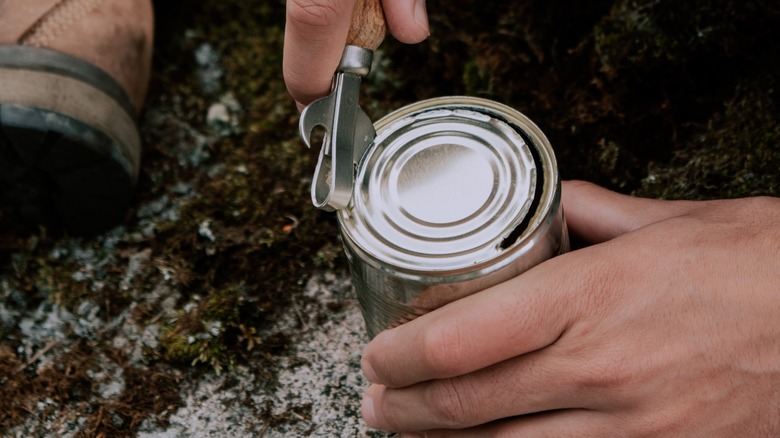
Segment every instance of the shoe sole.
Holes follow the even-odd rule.
[[[122,87],[104,71],[82,60],[51,50],[25,46],[0,46],[0,208],[29,221],[50,226],[60,224],[73,233],[90,234],[104,230],[122,221],[130,204],[140,165],[140,141],[132,106]]]

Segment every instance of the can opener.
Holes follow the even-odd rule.
[[[320,127],[325,131],[318,161],[312,181],[311,195],[314,206],[326,211],[333,211],[345,208],[351,200],[358,163],[376,135],[373,123],[358,103],[361,81],[370,71],[373,53],[385,37],[386,26],[380,0],[358,0],[355,7],[346,46],[333,80],[331,94],[311,103],[302,111],[299,124],[299,134],[308,148],[313,144],[312,134],[315,128]]]

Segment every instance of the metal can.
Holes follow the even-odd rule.
[[[401,108],[375,123],[377,135],[358,164],[352,198],[347,208],[338,211],[338,220],[352,278],[369,335],[373,337],[381,331],[398,325],[448,303],[516,276],[541,262],[569,250],[569,241],[560,201],[560,179],[553,150],[541,130],[528,118],[514,109],[490,100],[471,97],[443,97],[423,101]]]

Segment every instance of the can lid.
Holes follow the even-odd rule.
[[[517,128],[494,110],[453,100],[436,100],[434,105],[419,105],[406,111],[400,110],[377,123],[377,136],[360,163],[351,205],[338,213],[343,233],[371,257],[394,268],[415,271],[448,271],[466,268],[491,260],[505,251],[504,242],[530,214],[537,187],[537,165],[530,147]]]

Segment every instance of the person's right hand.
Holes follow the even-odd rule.
[[[453,302],[377,335],[365,348],[361,366],[371,385],[363,399],[362,414],[369,427],[396,432],[424,431],[426,437],[485,437],[489,436],[546,437],[780,437],[780,233],[780,199],[768,197],[710,201],[666,201],[625,196],[585,182],[563,182],[562,203],[570,233],[593,245],[550,259],[508,281]]]
[[[289,92],[300,108],[330,92],[331,82],[345,46],[355,4],[360,0],[288,0],[286,10],[286,22],[283,63],[283,74]],[[383,7],[389,30],[395,38],[404,43],[417,43],[426,39],[429,34],[428,20],[424,0],[383,0]]]

